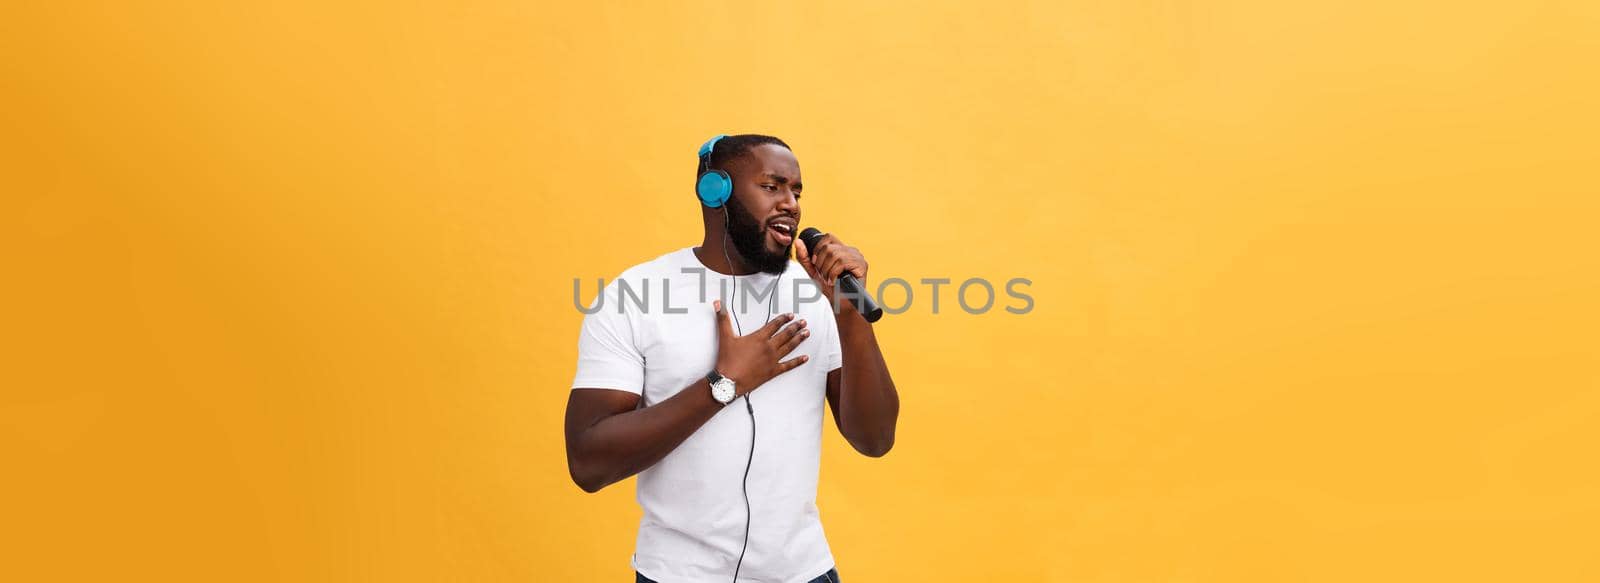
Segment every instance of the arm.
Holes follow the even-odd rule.
[[[577,388],[570,393],[566,414],[565,429],[569,472],[574,482],[586,492],[593,492],[638,473],[658,462],[685,440],[724,406],[712,398],[707,380],[700,379],[674,396],[649,407],[637,408],[640,395],[620,390]],[[790,313],[780,316],[747,336],[736,336],[720,302],[714,302],[717,312],[719,346],[716,369],[735,382],[736,395],[747,394],[768,380],[806,362],[805,356],[779,362],[780,358],[790,353],[809,334],[804,321],[785,326],[794,317]]]
[[[797,259],[819,284],[826,299],[840,308],[836,316],[842,359],[842,368],[828,372],[826,392],[838,430],[858,452],[871,457],[881,457],[893,447],[899,408],[899,398],[871,325],[859,313],[850,302],[834,302],[835,283],[839,275],[848,271],[865,282],[866,262],[857,249],[844,245],[830,234],[817,242],[816,256],[809,255],[804,245],[797,245]]]
[[[871,457],[881,457],[893,447],[899,407],[898,394],[869,323],[846,301],[838,317],[843,367],[829,372],[827,380],[827,396],[840,432],[858,452]]]
[[[650,407],[638,408],[639,395],[619,390],[578,388],[571,391],[566,413],[565,426],[569,472],[574,482],[583,490],[591,493],[633,475],[657,462],[695,431],[724,406],[712,398],[707,381],[702,379],[667,400]]]

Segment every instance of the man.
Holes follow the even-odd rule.
[[[579,487],[590,493],[638,473],[637,498],[643,510],[633,562],[637,580],[664,583],[734,581],[838,583],[838,575],[815,508],[824,399],[831,408],[837,429],[858,452],[877,458],[892,448],[899,405],[898,396],[870,324],[835,289],[836,278],[847,272],[865,282],[868,265],[860,251],[829,235],[817,242],[810,253],[795,241],[799,228],[802,181],[797,159],[784,141],[766,135],[715,137],[702,148],[696,183],[705,234],[699,246],[675,251],[629,269],[603,289],[581,327],[578,364],[565,421],[569,472]]]

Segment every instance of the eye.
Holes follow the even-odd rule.
[[[776,186],[772,184],[768,183],[766,184],[762,184],[761,187],[766,190],[772,191],[776,190]]]

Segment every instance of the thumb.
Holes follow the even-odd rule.
[[[808,275],[813,276],[813,279],[816,279],[815,269],[811,263],[810,256],[803,243],[795,245],[796,260],[800,263]]]
[[[730,338],[734,336],[734,332],[727,313],[723,308],[722,300],[713,300],[713,306],[716,317],[718,331],[720,336],[726,338]]]

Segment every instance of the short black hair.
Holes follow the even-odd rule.
[[[731,161],[748,154],[753,147],[766,144],[775,144],[792,151],[788,144],[777,137],[757,134],[740,134],[727,136],[718,140],[709,157],[710,168],[726,170],[726,166]],[[706,165],[702,162],[697,162],[696,178],[706,171]]]

